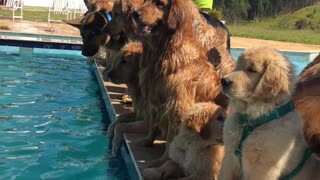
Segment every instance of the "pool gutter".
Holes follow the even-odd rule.
[[[111,104],[111,99],[109,95],[107,90],[106,85],[102,78],[101,72],[103,68],[99,67],[99,65],[95,63],[91,65],[99,84],[100,88],[102,92],[103,99],[105,104],[106,110],[111,121],[112,122],[116,120],[117,115],[112,103]],[[125,140],[124,146],[121,147],[121,153],[125,161],[129,174],[130,178],[133,180],[141,180],[143,179],[141,175],[137,164],[135,160],[131,149],[128,143],[129,141],[126,136],[124,136],[124,140]]]

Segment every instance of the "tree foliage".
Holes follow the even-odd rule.
[[[313,4],[320,1],[320,0],[215,0],[215,7],[221,11],[226,19],[231,20],[237,20],[241,19],[250,20],[268,17],[273,17],[285,13],[290,13],[296,11],[296,10]]]

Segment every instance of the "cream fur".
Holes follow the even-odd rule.
[[[224,128],[225,156],[220,174],[220,179],[225,180],[237,179],[256,180],[275,180],[287,175],[296,167],[301,160],[307,145],[303,136],[303,121],[297,111],[290,112],[280,118],[262,125],[254,130],[252,134],[243,142],[242,155],[242,171],[240,167],[239,159],[234,153],[239,144],[242,134],[243,128],[239,123],[239,113],[248,114],[252,119],[268,113],[291,100],[291,94],[295,85],[294,84],[293,70],[292,66],[285,57],[275,50],[267,47],[248,48],[239,58],[236,70],[227,76],[224,80],[228,80],[232,82],[230,86],[223,85],[223,92],[229,97],[233,112],[227,119]],[[319,179],[319,165],[313,154],[307,161],[302,169],[294,179]],[[238,79],[241,78],[241,83]]]
[[[163,165],[158,168],[148,168],[143,170],[142,174],[145,180],[151,180],[175,178],[204,180],[217,179],[220,170],[221,164],[224,154],[224,148],[222,144],[222,138],[223,122],[226,116],[224,110],[220,107],[211,103],[197,103],[187,112],[183,118],[182,122],[179,126],[178,134],[174,138],[169,147],[169,159]]]

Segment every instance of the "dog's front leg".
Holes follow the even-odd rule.
[[[148,124],[145,120],[135,122],[127,123],[120,123],[115,127],[114,134],[112,150],[112,154],[113,156],[117,155],[118,152],[121,146],[123,139],[123,135],[125,132],[130,133],[146,133],[147,131],[147,124]]]
[[[132,122],[136,120],[136,113],[134,112],[124,112],[126,113],[121,113],[114,122],[111,123],[108,127],[107,134],[107,138],[111,139],[114,135],[114,128],[115,128],[117,124],[121,123],[125,123]]]
[[[144,146],[149,147],[153,145],[153,143],[157,136],[159,132],[159,129],[157,125],[158,119],[158,114],[155,108],[147,107],[144,116],[148,121],[149,122],[149,126],[148,135],[139,141],[138,144],[142,144]]]
[[[240,180],[241,178],[240,168],[240,164],[239,161],[235,155],[229,153],[229,154],[226,153],[225,157],[223,160],[221,168],[219,175],[219,180]]]

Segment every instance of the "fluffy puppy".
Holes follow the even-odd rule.
[[[133,14],[135,22],[137,26],[137,31],[142,40],[144,51],[141,61],[139,76],[139,82],[142,94],[148,105],[146,105],[148,114],[144,116],[152,120],[151,124],[162,121],[168,122],[168,129],[167,144],[171,143],[178,125],[181,121],[182,116],[196,103],[205,102],[213,102],[226,108],[227,104],[227,100],[221,93],[221,88],[220,79],[216,71],[208,61],[206,54],[206,50],[199,44],[192,26],[193,22],[201,16],[198,11],[198,9],[191,0],[156,0],[151,2],[146,3]],[[154,140],[155,131],[150,128],[148,139]],[[167,157],[167,150],[163,157],[159,163],[160,165]]]
[[[297,109],[301,115],[304,121],[304,135],[307,142],[313,152],[317,155],[318,159],[320,159],[320,117],[318,114],[320,107],[320,54],[310,63],[308,65],[301,73],[299,77],[299,81],[296,89],[293,95],[294,102]]]
[[[303,122],[298,112],[294,109],[291,96],[295,86],[295,80],[293,66],[284,56],[274,49],[266,47],[256,47],[247,49],[238,59],[236,70],[222,79],[223,93],[229,97],[233,112],[227,119],[224,125],[223,136],[225,148],[225,155],[220,174],[220,179],[257,179],[264,180],[288,178],[297,179],[319,179],[319,165],[314,156],[310,152],[303,136]],[[298,166],[303,167],[295,171],[297,174],[293,173]],[[268,119],[267,115],[273,116]]]
[[[143,51],[141,43],[137,42],[133,42],[125,45],[114,57],[112,68],[108,71],[104,71],[104,78],[107,79],[116,84],[127,84],[127,89],[128,95],[132,98],[132,102],[134,110],[133,112],[125,113],[120,114],[114,122],[108,126],[107,136],[111,139],[113,136],[113,141],[112,154],[116,155],[121,146],[123,139],[123,133],[127,132],[134,133],[143,133],[147,132],[148,128],[148,122],[144,120],[143,116],[144,106],[144,101],[141,95],[139,84],[139,79],[138,75],[140,67],[140,59]]]
[[[226,117],[225,111],[220,107],[212,103],[197,103],[184,115],[182,122],[179,126],[178,133],[174,138],[169,148],[169,156],[170,160],[166,161],[160,168],[148,168],[143,170],[142,175],[145,180],[156,180],[174,178],[208,180],[213,179],[217,179],[224,154],[224,149],[222,139],[223,124]]]

